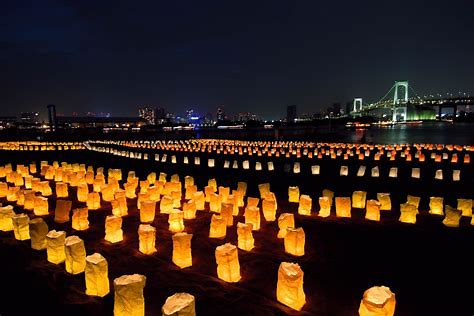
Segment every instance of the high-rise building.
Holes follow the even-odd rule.
[[[297,106],[295,105],[290,105],[288,106],[287,107],[287,114],[286,116],[287,122],[294,122],[297,117]]]
[[[50,129],[50,131],[55,131],[57,128],[57,122],[56,109],[55,105],[50,104],[50,105],[47,106],[48,110],[48,114]]]
[[[146,124],[152,125],[156,124],[156,109],[151,107],[146,106],[144,107],[139,108],[139,117],[143,119],[148,123]]]
[[[224,109],[224,106],[218,106],[216,113],[216,119],[217,121],[221,121],[225,120],[226,117]]]

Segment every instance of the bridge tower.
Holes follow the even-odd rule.
[[[363,98],[354,98],[353,101],[353,112],[357,112],[362,111],[363,104],[362,99]]]
[[[408,81],[396,81],[393,86],[394,90],[394,95],[392,108],[393,114],[392,121],[406,121],[407,117],[407,110],[408,94],[409,86]],[[404,92],[403,97],[399,97],[399,88],[403,88]]]

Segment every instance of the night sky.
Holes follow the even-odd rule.
[[[276,1],[196,1],[113,1],[97,0],[93,1],[9,0],[0,3],[0,115],[16,115],[21,111],[38,111],[45,113],[47,103],[56,104],[58,113],[111,112],[113,116],[137,115],[138,105],[161,106],[174,113],[181,113],[190,106],[202,114],[215,111],[217,105],[223,104],[228,112],[252,111],[266,118],[282,118],[288,104],[297,104],[299,113],[320,111],[335,102],[345,103],[358,95],[368,101],[376,101],[385,94],[395,80],[408,80],[419,94],[457,92],[474,93],[474,1]]]

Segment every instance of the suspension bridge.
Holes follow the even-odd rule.
[[[384,109],[390,113],[394,122],[405,121],[409,119],[408,110],[413,107],[429,109],[433,110],[437,109],[438,113],[437,118],[441,119],[442,108],[452,108],[454,117],[456,117],[458,107],[467,106],[474,106],[474,97],[460,92],[456,95],[449,93],[444,96],[440,94],[435,95],[421,96],[412,88],[408,81],[396,81],[383,97],[375,103],[364,103],[362,98],[354,98],[352,110],[350,113],[351,116],[357,116],[366,115],[373,111],[377,110]]]

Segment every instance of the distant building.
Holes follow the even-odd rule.
[[[287,122],[294,122],[297,117],[297,106],[295,105],[290,105],[288,106],[287,107],[287,114],[286,116]]]
[[[102,117],[82,116],[84,117],[76,116],[72,116],[68,117],[64,116],[65,117],[58,117],[57,122],[58,126],[62,128],[69,129],[79,129],[81,128],[86,129],[101,128],[111,130],[118,129],[116,130],[138,129],[143,126],[147,124],[146,120],[142,118],[132,117]]]
[[[223,106],[219,106],[217,109],[216,114],[216,120],[218,121],[222,121],[226,119],[226,117],[225,113],[224,108]]]
[[[155,125],[156,123],[156,110],[155,108],[147,107],[141,107],[143,108],[139,108],[139,117],[143,119],[147,122],[148,125]]]
[[[28,124],[33,124],[33,125],[41,123],[40,122],[39,113],[37,112],[22,112],[21,114],[20,112],[19,123]]]
[[[240,112],[238,115],[236,120],[240,122],[247,122],[252,120],[257,121],[259,120],[258,116],[256,114],[249,112]]]
[[[13,116],[3,116],[5,117],[0,117],[0,130],[12,127],[14,127],[16,122],[17,118]]]
[[[55,105],[50,104],[50,105],[47,106],[48,110],[48,114],[50,129],[50,131],[55,131],[57,128],[57,122],[56,109]]]

